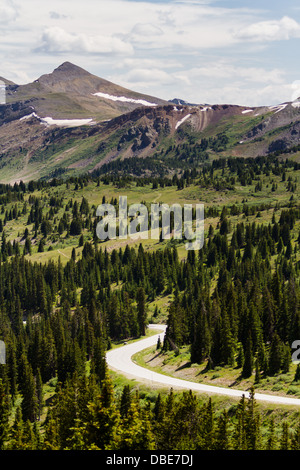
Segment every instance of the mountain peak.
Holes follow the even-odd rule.
[[[80,74],[84,73],[85,74],[89,74],[89,72],[88,72],[82,68],[70,62],[67,61],[63,63],[52,72],[53,74],[58,73],[64,72]]]
[[[44,84],[55,81],[64,81],[85,76],[91,76],[91,74],[82,68],[69,62],[64,62],[51,73],[43,75],[37,80],[41,83]]]
[[[58,66],[56,70],[67,68],[79,68],[78,66],[68,61],[65,61],[65,62]]]

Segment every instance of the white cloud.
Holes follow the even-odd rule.
[[[68,17],[67,15],[61,14],[57,12],[53,11],[52,10],[49,14],[50,18],[54,20],[65,19],[69,18]]]
[[[132,32],[132,34],[139,37],[150,36],[158,36],[163,35],[163,30],[159,27],[153,24],[149,23],[138,23],[133,27]]]
[[[297,80],[293,82],[291,86],[292,92],[291,97],[291,101],[294,101],[300,97],[300,80]]]
[[[119,78],[119,81],[122,85],[128,87],[137,87],[145,89],[153,87],[153,83],[159,83],[159,85],[165,87],[174,84],[174,77],[169,73],[165,71],[160,69],[150,68],[136,68],[130,70],[126,73],[114,78],[116,82]]]
[[[240,79],[245,82],[260,83],[270,83],[279,84],[284,82],[285,74],[281,69],[273,69],[269,70],[259,67],[247,67],[228,63],[225,61],[217,61],[201,67],[194,68],[190,70],[189,75],[195,78],[216,78],[224,80],[236,80]]]
[[[236,39],[241,40],[260,42],[267,41],[271,41],[288,40],[292,38],[300,38],[300,25],[297,21],[287,16],[285,16],[279,20],[275,20],[265,21],[254,23],[236,32],[234,35]]]
[[[89,0],[81,1],[53,0],[49,3],[38,0],[0,0],[1,45],[0,54],[2,75],[19,83],[29,82],[52,70],[65,61],[70,61],[97,75],[129,88],[166,99],[177,97],[192,102],[242,102],[247,105],[255,105],[258,101],[267,102],[270,96],[275,104],[283,98],[288,99],[292,92],[289,83],[299,79],[295,58],[298,54],[297,41],[285,42],[278,47],[276,40],[285,40],[300,37],[300,15],[286,4],[284,17],[279,16],[274,4],[272,11],[261,8],[252,8],[250,0],[242,2],[227,2],[207,0],[138,1],[122,0]],[[231,7],[221,7],[230,3]]]
[[[7,23],[16,20],[17,16],[17,9],[15,5],[12,1],[8,0],[1,0],[0,3],[0,23],[6,24]]]
[[[36,49],[39,52],[55,53],[70,52],[100,54],[132,54],[133,50],[132,46],[121,39],[116,37],[99,35],[95,36],[90,36],[83,33],[78,34],[70,33],[59,27],[55,26],[46,29],[42,35],[42,45]]]
[[[144,57],[127,57],[123,59],[118,60],[114,65],[114,69],[121,69],[125,68],[130,69],[140,68],[145,69],[164,69],[162,70],[171,69],[179,69],[183,67],[181,62],[175,58],[159,58],[155,57],[153,58],[149,58],[142,56]]]
[[[285,101],[289,101],[292,95],[292,86],[289,81],[287,71],[275,68],[247,66],[238,62],[222,60],[215,61],[211,61],[200,67],[194,67],[184,72],[185,76],[190,80],[190,86],[185,86],[183,82],[181,97],[186,100],[199,103],[220,104],[225,103],[238,104],[248,106],[255,106],[273,104],[277,104]]]

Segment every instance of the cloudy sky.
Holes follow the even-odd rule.
[[[0,0],[0,76],[22,84],[35,80],[42,74],[50,72],[65,61],[70,61],[101,77],[133,90],[167,99],[180,98],[196,103],[232,103],[251,106],[276,104],[294,99],[300,95],[300,68],[299,64],[300,36],[300,3],[294,0],[147,0],[52,0],[48,2],[37,0]]]

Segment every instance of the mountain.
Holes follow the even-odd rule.
[[[39,117],[51,117],[54,119],[68,119],[89,118],[95,120],[107,120],[132,110],[140,105],[139,100],[152,105],[162,105],[167,103],[163,100],[131,91],[98,77],[71,63],[65,62],[49,74],[43,75],[32,83],[20,86],[12,84],[7,87],[7,104],[13,104],[22,102],[32,106]]]
[[[197,104],[190,103],[182,99],[176,98],[173,99],[168,101],[171,103],[178,105],[193,106],[197,106]]]
[[[9,80],[5,79],[5,78],[0,76],[0,82],[4,83],[7,86],[11,86],[15,85],[15,83]]]
[[[138,166],[129,171],[138,174],[163,174],[171,174],[175,169],[179,170],[201,164],[207,160],[225,157],[253,157],[274,154],[299,159],[300,127],[300,100],[275,105],[253,108],[231,104],[193,105],[178,99],[168,101],[135,92],[98,77],[71,63],[65,62],[53,71],[26,85],[18,85],[6,80],[7,103],[0,106],[0,182],[12,183],[16,181],[74,175],[96,170],[103,171],[114,167],[125,168],[130,157],[140,158]],[[144,157],[152,157],[151,161]]]

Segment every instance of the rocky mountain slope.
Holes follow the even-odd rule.
[[[48,178],[58,175],[71,175],[98,169],[105,164],[133,157],[158,157],[162,160],[168,155],[180,161],[188,145],[189,156],[195,150],[198,156],[212,159],[224,156],[254,157],[260,155],[267,155],[274,152],[297,159],[300,141],[300,100],[273,106],[250,108],[234,105],[193,105],[178,99],[169,102],[150,96],[131,91],[89,73],[67,61],[52,72],[26,85],[17,85],[5,79],[7,101],[5,105],[0,105],[0,182],[27,181],[31,179]]]

